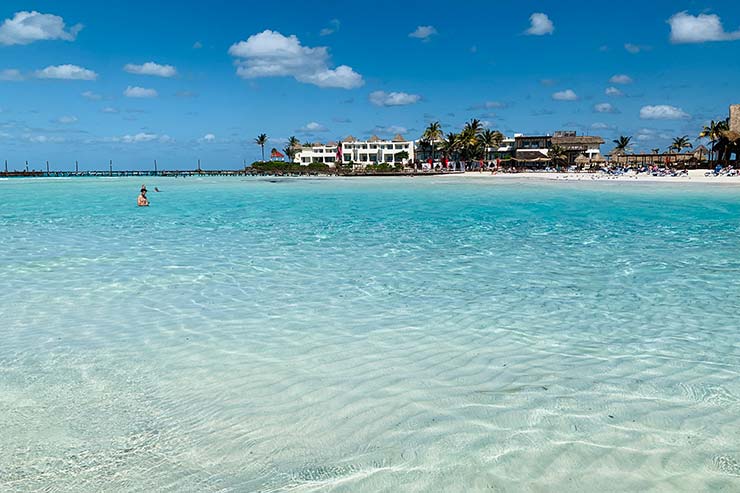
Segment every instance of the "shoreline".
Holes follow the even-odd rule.
[[[492,174],[488,172],[467,172],[456,176],[467,179],[477,178],[503,182],[508,181],[533,180],[553,182],[604,182],[639,183],[706,184],[740,185],[740,176],[704,176],[710,170],[699,169],[697,170],[689,170],[688,175],[682,176],[654,176],[646,174],[636,175],[632,174],[622,175],[608,175],[600,173],[575,173],[539,172],[505,173]]]
[[[197,172],[179,171],[160,171],[156,173],[149,171],[114,172],[113,176],[103,172],[32,174],[10,174],[10,177],[0,172],[0,181],[4,182],[28,179],[34,180],[43,179],[58,179],[73,180],[77,178],[142,178],[146,179],[159,178],[251,178],[364,178],[450,178],[456,180],[476,180],[484,182],[513,183],[528,181],[553,182],[595,182],[693,184],[727,185],[740,186],[740,176],[704,176],[711,171],[704,169],[688,170],[688,175],[680,176],[654,176],[647,174],[608,175],[603,173],[573,172],[540,172],[498,173],[470,171],[466,172],[426,172],[398,174],[394,173],[343,175],[316,173],[288,174],[246,173],[242,171],[218,170]]]

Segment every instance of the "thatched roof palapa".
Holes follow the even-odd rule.
[[[739,142],[740,140],[740,131],[731,130],[727,130],[722,132],[722,135],[727,138],[730,142]]]
[[[553,136],[552,141],[553,145],[557,145],[564,147],[574,145],[578,146],[599,145],[606,143],[601,137],[595,136]]]

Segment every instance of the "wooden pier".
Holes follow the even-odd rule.
[[[87,177],[204,177],[227,176],[269,176],[273,177],[330,176],[362,177],[379,176],[434,176],[456,174],[456,172],[421,171],[417,172],[382,172],[374,173],[352,172],[338,173],[333,171],[327,172],[306,171],[276,172],[261,171],[246,169],[238,170],[124,170],[88,171],[39,171],[35,170],[25,171],[0,171],[0,178],[64,178]]]

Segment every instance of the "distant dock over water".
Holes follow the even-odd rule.
[[[247,169],[236,170],[114,170],[56,171],[33,170],[25,171],[0,171],[0,178],[64,178],[87,177],[202,177],[229,176],[291,176],[295,177],[302,176],[430,176],[456,174],[456,172],[445,171],[441,172],[426,171],[422,172],[377,172],[373,173],[361,172],[353,172],[345,173],[308,171],[272,172]]]

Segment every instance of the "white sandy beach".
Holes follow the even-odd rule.
[[[705,176],[708,170],[701,169],[697,170],[689,170],[688,176],[654,176],[646,174],[608,175],[600,173],[590,173],[586,172],[576,173],[538,172],[508,173],[470,172],[450,175],[466,179],[475,178],[486,178],[499,181],[528,179],[556,181],[595,181],[673,183],[689,183],[712,184],[740,185],[740,176]]]

